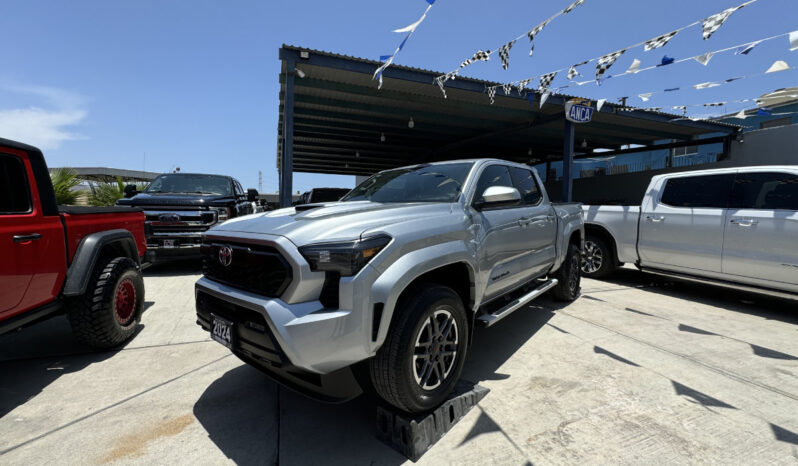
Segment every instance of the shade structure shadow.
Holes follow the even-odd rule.
[[[640,367],[638,364],[628,359],[622,357],[610,351],[598,346],[594,346],[593,349],[594,353],[604,355],[609,357],[619,362],[632,366],[636,367]]]

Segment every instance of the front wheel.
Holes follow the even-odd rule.
[[[120,345],[133,337],[142,314],[144,301],[144,284],[140,270],[134,261],[124,256],[100,261],[93,272],[86,291],[83,296],[74,301],[67,315],[76,338],[90,346],[100,349],[109,349]]]
[[[378,395],[393,406],[410,413],[417,413],[434,409],[443,402],[453,389],[461,374],[466,355],[468,340],[468,321],[461,299],[451,288],[438,285],[430,285],[413,292],[397,306],[395,324],[378,353],[370,362],[371,379]]]
[[[581,281],[580,268],[580,252],[578,247],[572,244],[569,244],[566,257],[563,263],[558,271],[554,273],[554,278],[558,278],[558,284],[552,289],[552,293],[555,299],[559,301],[574,301],[579,295],[581,290],[580,285]]]

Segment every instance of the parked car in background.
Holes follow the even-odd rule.
[[[137,192],[134,185],[126,186],[126,198],[118,200],[118,205],[139,207],[143,209],[146,217],[147,231],[147,262],[155,262],[167,259],[199,257],[201,236],[206,230],[229,219],[249,214],[254,212],[253,202],[257,200],[258,193],[255,189],[244,190],[239,182],[232,177],[218,175],[183,173],[174,173],[157,176],[142,192]]]
[[[652,178],[641,206],[583,206],[587,233],[582,271],[585,276],[598,278],[610,274],[620,263],[633,262],[643,271],[679,278],[795,298],[798,290],[798,166],[764,166],[697,171],[659,175]]]
[[[583,237],[582,213],[580,204],[551,204],[538,176],[529,166],[491,159],[482,159],[419,165],[380,172],[358,186],[337,203],[301,205],[227,222],[208,231],[203,239],[204,275],[195,285],[198,323],[245,362],[254,365],[288,386],[331,401],[346,400],[362,392],[351,368],[359,362],[381,398],[402,410],[416,413],[436,407],[450,394],[462,371],[474,325],[491,326],[550,289],[558,300],[573,301],[580,293],[579,259]]]
[[[301,195],[300,199],[295,202],[294,205],[309,204],[313,203],[336,202],[339,200],[350,191],[350,189],[342,188],[314,188],[309,191],[307,191]]]
[[[141,259],[145,252],[144,215],[140,210],[120,207],[71,207],[57,206],[53,186],[41,151],[31,146],[0,139],[0,264],[0,335],[59,313],[66,313],[74,333],[78,339],[96,348],[116,347],[133,337],[140,319],[144,303],[144,285],[141,274]]]

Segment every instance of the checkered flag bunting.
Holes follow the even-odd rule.
[[[531,82],[531,79],[525,79],[520,81],[517,87],[519,95],[523,95],[523,92],[528,84]]]
[[[707,107],[718,107],[726,105],[726,102],[715,102],[713,103],[706,103],[702,106]]]
[[[662,47],[668,43],[680,30],[676,30],[651,39],[645,42],[644,51],[648,51]]]
[[[512,90],[512,85],[510,84],[503,84],[502,87],[503,90],[505,95],[509,95]]]
[[[576,64],[572,65],[569,69],[567,74],[567,78],[570,80],[581,74],[576,70],[576,67],[581,66],[588,63],[588,61],[583,61],[583,62]]]
[[[446,91],[444,85],[445,80],[443,76],[440,76],[435,78],[435,82],[439,87],[445,99],[447,98]]]
[[[509,65],[509,54],[510,50],[513,46],[517,40],[514,40],[502,46],[498,50],[498,52],[501,62],[503,70],[507,70]]]
[[[703,39],[705,40],[709,39],[716,30],[721,27],[726,20],[736,11],[744,6],[744,4],[727,9],[719,13],[709,16],[702,21],[703,31]]]
[[[603,56],[598,59],[596,67],[596,81],[598,82],[605,73],[626,50],[624,49]]]
[[[496,89],[496,87],[488,87],[487,90],[488,95],[490,100],[490,104],[493,104],[495,99]]]
[[[537,34],[540,33],[550,20],[551,19],[547,19],[532,29],[527,33],[530,43],[530,51],[529,55],[531,56],[534,51],[534,39]]]
[[[562,11],[562,14],[567,14],[572,11],[572,10],[578,6],[582,5],[585,1],[586,0],[575,0],[574,2]]]
[[[463,68],[471,64],[476,61],[488,61],[492,52],[490,50],[486,51],[479,50],[474,54],[472,58],[465,60],[461,63],[460,68]]]
[[[550,85],[557,73],[558,72],[552,72],[541,76],[540,79],[538,91],[541,92],[548,90]]]
[[[680,110],[685,114],[687,110],[687,106],[683,105],[681,106],[672,106],[671,109],[674,110]]]

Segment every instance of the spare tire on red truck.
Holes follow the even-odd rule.
[[[133,337],[140,322],[145,296],[141,269],[146,247],[143,213],[137,209],[122,207],[95,207],[57,206],[54,190],[42,152],[34,147],[0,138],[0,255],[3,259],[0,263],[0,335],[58,314],[66,314],[77,339],[94,348],[107,349],[122,345]]]

